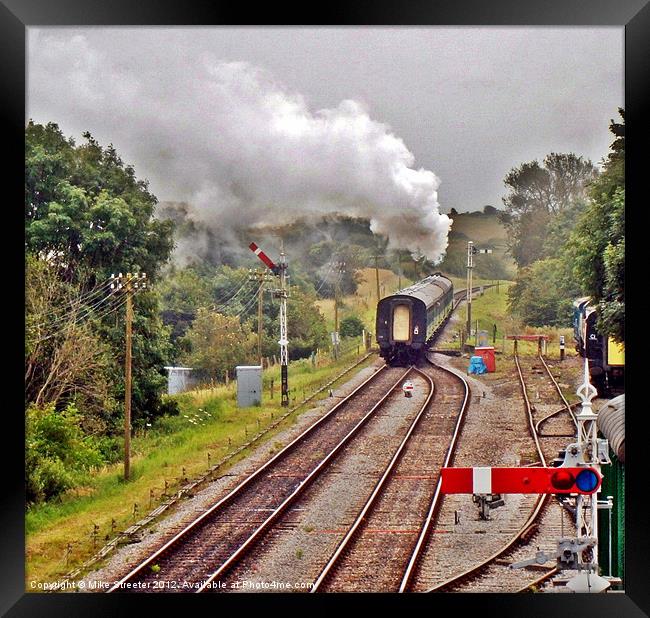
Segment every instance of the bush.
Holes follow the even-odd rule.
[[[73,475],[66,470],[64,464],[60,459],[45,457],[27,458],[27,500],[31,503],[44,501],[51,497],[59,495],[75,485]]]
[[[88,471],[107,462],[110,458],[110,449],[115,449],[115,445],[110,446],[105,440],[101,442],[93,437],[85,437],[80,426],[80,416],[75,406],[71,404],[61,411],[57,411],[52,404],[41,408],[34,406],[29,407],[26,414],[26,482],[28,503],[41,502],[57,496],[78,484]]]
[[[358,317],[354,316],[350,316],[343,319],[340,324],[340,333],[341,337],[354,337],[361,336],[364,329],[364,324]]]

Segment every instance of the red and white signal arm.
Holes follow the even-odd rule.
[[[441,473],[442,479],[441,492],[447,494],[488,494],[492,493],[497,494],[593,494],[600,488],[603,477],[597,469],[589,467],[476,467],[462,468],[442,468]]]
[[[261,248],[257,246],[255,242],[251,242],[249,247],[267,267],[275,273],[278,271],[278,266],[263,252]]]

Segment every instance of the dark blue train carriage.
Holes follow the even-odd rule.
[[[388,364],[404,366],[418,362],[423,355],[429,342],[449,316],[453,307],[453,283],[438,272],[394,294],[380,300],[377,307],[376,326],[376,335],[381,357],[385,358]]]
[[[601,335],[597,328],[598,311],[596,307],[590,305],[590,299],[586,297],[575,300],[573,304],[574,313],[573,318],[574,337],[577,351],[581,356],[588,359],[589,369],[592,383],[597,389],[600,395],[610,395],[624,392],[624,379],[625,359],[624,346],[611,338]]]

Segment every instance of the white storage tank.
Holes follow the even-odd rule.
[[[262,393],[262,366],[236,366],[237,392],[237,405],[241,408],[249,407],[257,405],[261,405]]]

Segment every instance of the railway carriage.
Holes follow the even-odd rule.
[[[589,304],[590,298],[581,298],[573,302],[574,311],[573,320],[574,337],[577,352],[583,357],[588,359],[591,381],[601,395],[620,393],[624,392],[624,347],[609,337],[605,337],[598,332],[596,325],[598,317],[597,309]]]
[[[428,343],[451,313],[453,305],[453,283],[438,272],[394,294],[380,300],[377,307],[376,322],[376,335],[381,355],[389,365],[406,365],[415,363],[421,358],[425,351]]]

